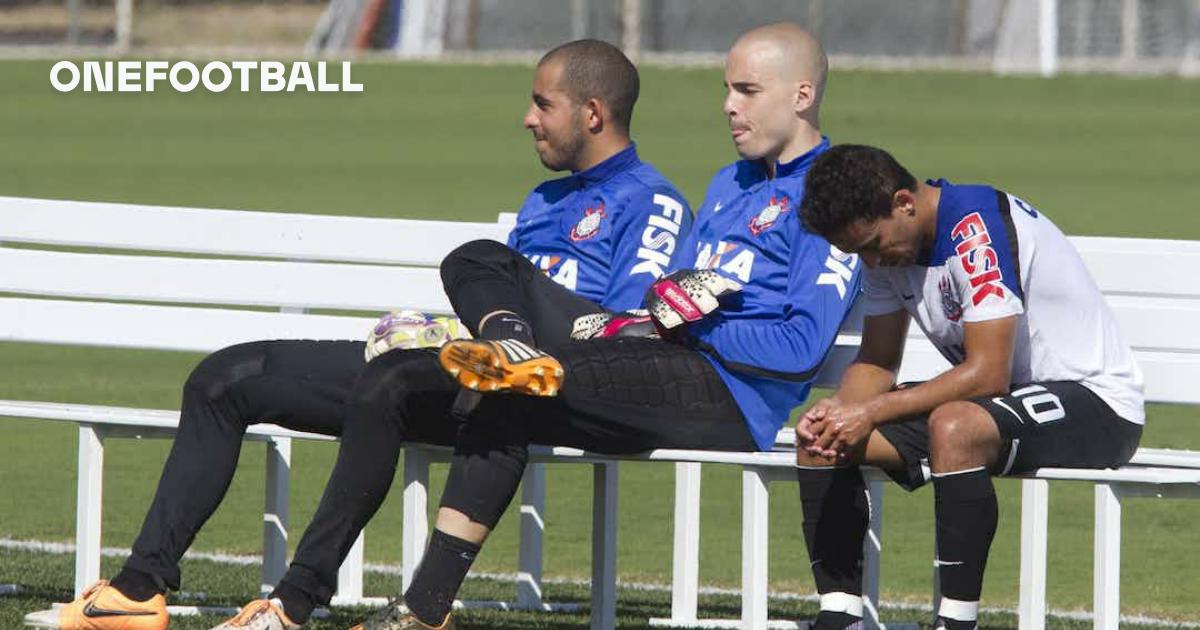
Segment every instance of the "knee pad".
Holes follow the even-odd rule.
[[[194,368],[185,384],[185,390],[194,391],[211,400],[223,396],[237,383],[247,378],[263,375],[267,348],[272,341],[259,341],[233,345],[217,351],[207,356]]]
[[[350,399],[352,404],[362,406],[395,405],[410,393],[440,391],[454,392],[458,386],[442,369],[438,362],[436,349],[398,349],[384,353],[368,363],[354,384]]]
[[[519,485],[528,459],[528,436],[525,428],[512,413],[504,413],[504,400],[498,396],[486,398],[468,422],[461,427],[451,467],[440,506],[453,509],[466,515],[473,521],[494,529],[512,500]],[[494,406],[502,409],[488,409]]]

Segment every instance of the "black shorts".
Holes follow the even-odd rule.
[[[1018,385],[1006,396],[974,398],[970,401],[983,407],[994,419],[1004,444],[991,473],[998,475],[1027,473],[1043,467],[1095,468],[1115,468],[1127,463],[1136,451],[1142,432],[1142,425],[1124,419],[1087,387],[1071,380]],[[930,480],[928,414],[885,425],[878,430],[898,451],[905,463],[905,471],[885,471],[900,485],[912,491]]]

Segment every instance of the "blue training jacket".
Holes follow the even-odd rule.
[[[682,194],[652,166],[638,159],[636,146],[632,145],[587,170],[541,184],[530,193],[518,213],[517,224],[508,237],[508,246],[520,252],[561,285],[613,311],[641,309],[645,292],[652,282],[663,275],[682,237],[691,227],[692,215]]]
[[[798,214],[805,176],[816,157],[830,147],[826,138],[817,147],[788,163],[777,164],[775,179],[770,179],[762,162],[740,160],[720,170],[711,182],[692,231],[673,260],[671,270],[686,268],[711,268],[743,284],[743,291],[722,301],[722,308],[690,326],[689,337],[708,357],[735,398],[759,449],[769,450],[791,410],[806,399],[811,380],[837,336],[838,329],[859,291],[861,266],[857,256],[841,253],[824,239],[805,230]]]

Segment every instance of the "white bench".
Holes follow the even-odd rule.
[[[503,214],[499,223],[421,221],[157,207],[0,197],[0,246],[0,262],[0,341],[210,352],[235,343],[272,338],[362,339],[378,313],[395,308],[411,308],[431,312],[450,311],[436,266],[457,245],[475,238],[505,239],[514,217]],[[79,476],[77,501],[75,593],[98,578],[104,439],[119,437],[173,437],[179,411],[131,409],[24,401],[0,401],[0,415],[75,422],[79,424]],[[332,439],[289,431],[270,425],[255,425],[246,439],[265,442],[268,454],[264,524],[263,590],[271,589],[286,568],[290,439]],[[362,542],[360,538],[343,568],[338,595],[349,601],[361,600]],[[312,314],[310,308],[364,313],[361,317]]]
[[[0,197],[0,341],[210,352],[235,343],[265,339],[362,339],[379,312],[403,307],[441,314],[450,311],[436,267],[445,255],[462,242],[482,238],[504,241],[516,217],[503,213],[496,224],[325,216],[161,207]],[[170,438],[177,428],[179,411],[26,401],[0,400],[0,415],[71,422],[79,425],[75,594],[99,578],[104,440],[111,438]],[[534,461],[589,462],[595,467],[595,541],[593,548],[593,628],[607,628],[615,622],[617,461],[580,457],[578,453],[537,447]],[[246,439],[266,442],[267,465],[261,590],[270,591],[286,569],[291,439],[333,439],[262,424],[250,427]],[[542,538],[545,473],[540,463],[529,467],[524,480],[518,594],[516,603],[478,602],[467,604],[543,609],[578,608],[541,603]],[[403,536],[405,586],[423,549],[428,530],[424,509],[428,474],[428,464],[441,450],[418,444],[405,450],[406,502]],[[335,604],[382,603],[385,599],[362,597],[363,541],[361,536],[341,568]],[[311,308],[364,312],[364,317],[312,314]],[[248,310],[244,307],[269,307],[277,311]],[[183,606],[172,612],[195,612]]]
[[[210,255],[217,259],[0,248],[0,292],[16,296],[0,297],[0,340],[209,351],[240,341],[270,338],[359,338],[374,318],[308,314],[306,308],[327,308],[375,312],[404,306],[438,313],[448,310],[434,266],[458,243],[483,236],[502,240],[508,225],[353,218],[232,211],[178,209],[0,198],[0,242]],[[1146,370],[1150,400],[1200,402],[1185,386],[1200,376],[1200,344],[1184,324],[1198,312],[1195,271],[1200,251],[1196,243],[1126,239],[1075,239],[1113,302]],[[695,624],[698,586],[699,465],[703,462],[743,465],[743,620],[746,627],[766,627],[766,483],[792,479],[790,453],[746,454],[659,451],[631,458],[677,462],[675,559],[671,624]],[[99,575],[100,507],[104,437],[172,436],[178,412],[0,400],[0,415],[71,421],[80,424],[76,583],[77,592]],[[1194,494],[1200,477],[1164,467],[1195,464],[1192,454],[1139,454],[1139,460],[1155,467],[1137,471],[1042,471],[1027,483],[1023,533],[1022,628],[1044,617],[1046,479],[1071,477],[1099,483],[1097,492]],[[562,448],[534,447],[533,461],[590,463],[595,467],[592,628],[609,628],[615,619],[616,459]],[[247,438],[266,441],[269,455],[264,530],[263,588],[271,587],[286,567],[287,473],[292,437],[327,439],[258,424]],[[424,551],[429,462],[445,457],[443,450],[414,445],[405,450],[404,584]],[[531,465],[523,492],[518,606],[540,607],[543,469]],[[1096,521],[1105,524],[1104,582],[1097,581],[1099,610],[1115,621],[1114,551],[1119,551],[1119,528],[1114,530],[1111,496]],[[927,378],[945,366],[925,341],[916,338],[907,350],[903,378]],[[857,346],[856,328],[848,325],[817,382],[834,385]],[[338,602],[361,602],[361,539],[341,571]],[[1131,280],[1124,274],[1135,257],[1143,267],[1169,261],[1186,271],[1157,283]],[[879,521],[872,525],[874,549],[868,556],[868,602],[877,603]],[[280,312],[195,307],[191,304],[273,307]],[[67,324],[82,317],[93,323],[85,331]],[[872,476],[872,491],[881,500],[881,477]],[[395,295],[380,294],[379,286],[405,287]],[[116,303],[112,300],[152,302],[156,305]]]
[[[1114,311],[1145,375],[1147,402],[1200,404],[1200,255],[1200,242],[1123,238],[1071,237]],[[1200,452],[1144,448],[1121,470],[1044,469],[1022,479],[1020,627],[1041,630],[1045,621],[1046,551],[1049,480],[1070,480],[1095,483],[1094,627],[1115,630],[1119,621],[1120,517],[1123,497],[1200,498]],[[699,522],[698,507],[700,497],[700,465],[678,463],[676,477],[676,526],[672,617],[651,621],[662,626],[733,627],[736,622],[728,620],[696,620]],[[743,623],[756,628],[766,626],[766,562],[747,558],[766,558],[767,484],[771,481],[795,481],[786,456],[777,461],[746,469],[743,493]],[[950,367],[914,325],[910,331],[900,375],[900,381],[926,380]],[[862,317],[856,314],[850,317],[815,382],[820,386],[835,388],[844,370],[857,354]],[[869,624],[876,621],[881,523],[874,522],[866,544],[865,593]],[[883,477],[876,472],[868,475],[875,515],[881,517]],[[776,449],[790,450],[795,442],[791,431],[780,432]],[[789,627],[786,623],[772,623],[772,627]]]

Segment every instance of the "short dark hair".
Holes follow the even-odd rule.
[[[609,43],[593,39],[580,39],[563,44],[546,53],[539,62],[539,67],[551,61],[563,62],[562,86],[574,103],[581,104],[590,99],[595,98],[607,106],[615,123],[626,133],[630,130],[634,105],[639,95],[640,83],[637,69],[621,50]]]
[[[913,175],[897,162],[893,156],[879,148],[862,145],[839,145],[830,149],[818,157],[806,175],[805,188],[800,210],[804,223],[810,231],[828,238],[860,219],[873,220],[891,216],[893,195],[902,188],[916,192],[917,182]]]

